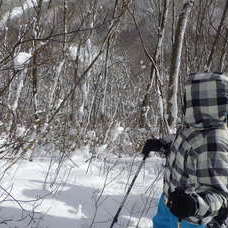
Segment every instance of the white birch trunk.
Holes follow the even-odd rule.
[[[84,112],[86,104],[88,104],[89,85],[88,81],[90,77],[91,77],[91,69],[87,74],[87,78],[84,78],[86,79],[82,81],[81,89],[82,93],[82,103],[79,109],[80,116],[81,120],[83,118],[85,114]],[[84,50],[84,57],[86,65],[85,67],[90,66],[90,65],[92,62],[93,52],[92,54],[93,49],[92,42],[91,43],[91,38],[88,38],[87,43],[86,41],[86,46]],[[93,21],[92,21],[90,25],[90,28],[94,28],[92,27],[94,26]],[[87,79],[88,77],[88,80]]]
[[[169,88],[168,93],[167,111],[168,117],[168,121],[170,129],[173,130],[176,128],[177,116],[178,110],[177,97],[179,80],[179,76],[181,60],[182,50],[184,38],[185,33],[189,16],[194,3],[194,2],[195,1],[191,0],[184,4],[182,12],[179,17],[178,23],[177,25],[175,39],[172,52],[172,56],[170,70]]]
[[[27,74],[27,69],[25,69],[19,74],[18,79],[18,86],[16,92],[16,96],[12,105],[11,108],[14,113],[16,113],[16,111],[18,107],[19,98],[20,98],[22,90],[24,86],[24,82]]]
[[[55,78],[54,84],[53,85],[50,89],[49,100],[49,110],[50,110],[54,107],[55,103],[55,96],[56,92],[59,82],[62,70],[63,70],[63,65],[64,67],[65,60],[62,60],[56,68],[57,74]]]

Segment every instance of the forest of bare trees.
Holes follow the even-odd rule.
[[[227,55],[228,21],[227,17],[228,1],[214,0],[204,0],[200,1],[188,0],[184,1],[170,0],[92,0],[88,1],[80,0],[10,0],[0,0],[0,7],[1,14],[0,27],[0,135],[6,139],[1,147],[1,157],[16,158],[23,156],[32,158],[34,152],[38,146],[49,145],[54,145],[54,150],[59,152],[63,157],[68,156],[76,148],[89,143],[92,153],[97,154],[96,147],[100,145],[106,145],[111,150],[117,146],[119,152],[132,152],[139,151],[141,143],[150,135],[163,135],[173,131],[182,117],[182,101],[183,85],[189,73],[199,71],[227,71],[228,63]],[[114,142],[112,136],[112,129],[120,127],[125,130],[120,140]],[[125,146],[124,141],[127,136],[133,144]]]

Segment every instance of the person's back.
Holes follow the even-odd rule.
[[[216,216],[223,203],[227,201],[228,195],[228,171],[225,169],[228,169],[228,133],[227,129],[218,128],[214,129],[200,130],[189,128],[181,131],[172,145],[172,151],[167,159],[167,166],[164,178],[164,191],[165,199],[169,199],[169,193],[173,192],[177,189],[181,189],[185,192],[196,196],[200,200],[198,214],[184,219],[197,224],[204,224],[211,221],[212,217]],[[208,192],[208,198],[211,192],[220,192],[222,194],[214,199],[216,200],[209,200],[209,202],[205,202],[204,197],[204,192]],[[180,210],[182,210],[182,206],[180,206]],[[205,216],[206,212],[209,215]],[[210,213],[207,212],[209,209]]]
[[[164,178],[164,192],[163,196],[165,203],[174,215],[180,219],[186,220],[197,225],[192,226],[188,225],[183,225],[183,227],[201,227],[200,224],[214,224],[213,227],[222,227],[222,223],[225,219],[227,215],[228,199],[228,134],[227,125],[228,103],[228,75],[217,73],[197,73],[191,75],[189,80],[185,88],[185,108],[184,127],[178,130],[176,137],[170,148],[170,152],[167,158],[167,163]],[[163,219],[159,215],[159,210],[154,219],[154,228],[175,227],[171,225],[159,225],[158,218]]]

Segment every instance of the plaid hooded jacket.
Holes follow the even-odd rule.
[[[214,217],[218,215],[220,208],[228,206],[228,131],[227,127],[228,101],[228,75],[217,73],[198,73],[192,74],[185,88],[185,115],[184,119],[185,123],[183,128],[179,129],[175,139],[171,146],[171,151],[167,160],[164,179],[164,193],[167,199],[169,194],[177,188],[183,188],[186,193],[194,195],[197,201],[198,209],[195,216],[187,218],[190,222],[198,224],[206,224],[212,221]]]

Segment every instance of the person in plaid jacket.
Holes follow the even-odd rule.
[[[190,77],[185,87],[185,110],[183,126],[177,132],[174,141],[170,143],[157,139],[151,139],[147,140],[144,146],[143,153],[148,155],[150,151],[160,151],[164,146],[167,152],[166,166],[164,174],[164,180],[163,193],[159,202],[157,214],[153,218],[153,228],[171,228],[178,227],[178,222],[181,223],[183,228],[204,227],[222,228],[228,227],[225,222],[228,215],[228,131],[227,126],[228,104],[228,75],[221,73],[193,73]]]

